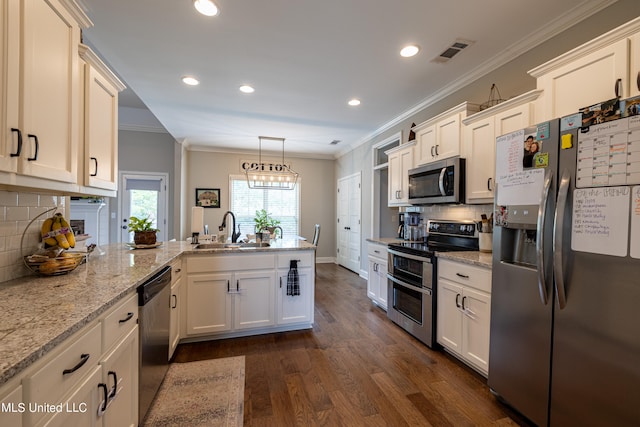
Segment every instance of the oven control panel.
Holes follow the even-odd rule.
[[[455,221],[441,220],[429,220],[427,227],[429,233],[458,236],[471,237],[478,237],[477,225],[475,221],[469,220],[459,220]]]

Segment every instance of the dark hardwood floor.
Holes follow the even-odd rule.
[[[497,402],[488,389],[485,379],[443,351],[433,351],[406,333],[387,319],[385,312],[373,305],[366,296],[366,282],[353,272],[332,264],[319,264],[317,268],[314,329],[308,330],[179,345],[173,362],[184,362],[241,355],[246,355],[244,426],[251,426],[473,426],[506,426],[527,425],[513,411]]]

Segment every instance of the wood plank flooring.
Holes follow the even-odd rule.
[[[387,319],[385,312],[371,303],[366,296],[366,282],[353,272],[333,264],[319,264],[317,269],[314,329],[308,330],[179,345],[173,361],[183,362],[240,355],[246,355],[244,426],[515,426],[529,425],[509,408],[497,402],[488,389],[485,379],[443,351],[433,351],[406,333]]]

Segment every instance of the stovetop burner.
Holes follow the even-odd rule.
[[[428,257],[433,257],[435,252],[460,251],[475,251],[479,250],[478,239],[478,234],[476,222],[472,220],[429,220],[427,225],[429,233],[425,241],[408,241],[389,244],[389,248],[405,253]]]

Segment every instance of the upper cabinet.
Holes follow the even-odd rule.
[[[414,127],[413,129],[416,135],[416,145],[414,157],[414,162],[415,166],[421,166],[436,161],[460,155],[461,151],[462,137],[462,121],[470,114],[479,110],[477,105],[465,102],[430,119]]]
[[[495,187],[495,145],[497,137],[529,126],[535,123],[534,103],[541,93],[541,90],[534,90],[472,115],[463,120],[464,128],[464,145],[463,156],[467,159],[466,168],[466,202],[470,204],[479,203],[493,203]]]
[[[640,21],[640,17],[629,22],[528,72],[537,79],[537,88],[544,91],[538,102],[536,110],[538,116],[537,121],[542,121],[578,112],[580,108],[617,97],[624,98],[640,94]]]
[[[81,181],[85,186],[99,188],[107,190],[117,190],[118,129],[118,93],[124,89],[124,85],[86,45],[80,45],[79,50],[80,56],[84,63],[82,68],[84,80],[84,134],[84,147],[83,166],[80,173],[82,177]]]
[[[388,156],[388,206],[409,206],[408,195],[408,170],[414,167],[414,152],[415,144],[412,142],[404,144],[385,152]]]

